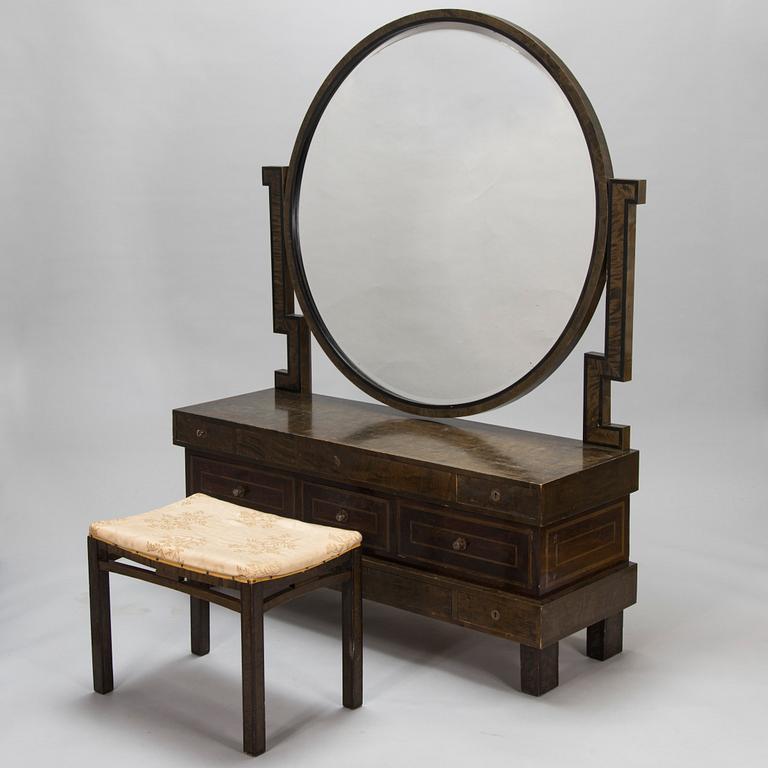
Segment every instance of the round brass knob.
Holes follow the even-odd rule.
[[[205,439],[207,436],[207,432],[206,430],[202,428],[198,428],[196,431],[196,437],[201,439]]]
[[[245,487],[241,485],[236,485],[232,491],[232,495],[237,498],[241,498],[245,496],[246,491]]]
[[[452,544],[452,548],[456,551],[465,551],[467,548],[467,543],[466,539],[462,537],[458,537]]]
[[[335,516],[336,521],[342,523],[347,522],[349,516],[347,510],[342,509],[337,512]]]
[[[493,621],[497,621],[499,620],[501,615],[499,611],[497,609],[493,609],[492,611],[491,609],[490,615]]]
[[[497,489],[493,489],[490,494],[490,497],[491,501],[495,502],[499,502],[501,499],[501,492]]]

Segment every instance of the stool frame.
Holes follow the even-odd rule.
[[[266,746],[264,668],[264,640],[263,617],[268,610],[322,587],[340,587],[342,595],[342,678],[344,707],[354,709],[362,706],[362,618],[361,551],[360,547],[312,569],[277,579],[254,582],[243,582],[196,572],[147,558],[89,536],[87,540],[93,675],[94,690],[103,695],[114,689],[112,648],[109,574],[114,572],[188,594],[190,598],[191,652],[196,655],[206,655],[210,649],[210,603],[241,613],[241,648],[243,715],[243,751],[252,755],[264,753]],[[239,598],[222,592],[222,588],[237,590]],[[146,567],[140,567],[117,561],[122,559],[131,560]]]

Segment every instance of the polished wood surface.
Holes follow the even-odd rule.
[[[251,755],[259,755],[266,751],[266,727],[264,649],[264,583],[240,584],[241,646],[243,733],[243,751]]]
[[[92,659],[93,685],[96,692],[102,694],[110,693],[114,689],[109,574],[101,569],[100,564],[107,558],[106,545],[88,536],[87,545],[88,559],[90,619]]]
[[[636,206],[645,203],[646,181],[612,179],[609,184],[609,201],[610,205],[605,327],[605,350],[603,354],[591,352],[585,355],[584,372],[584,413],[583,436],[585,442],[623,449],[630,448],[630,427],[611,423],[611,381],[627,382],[632,378],[632,346],[635,252]]]
[[[190,618],[191,652],[195,655],[201,656],[209,654],[210,649],[210,603],[205,600],[194,597],[190,597]],[[203,587],[203,584],[198,585]]]
[[[540,696],[557,687],[559,680],[559,644],[555,643],[542,649],[521,645],[520,650],[521,668],[522,672],[521,679],[521,687],[522,691],[534,696]]]
[[[268,390],[176,411],[176,442],[187,447],[187,493],[201,492],[254,508],[311,522],[358,530],[362,534],[365,552],[436,572],[531,595],[543,595],[629,558],[629,494],[636,484],[637,453],[585,446],[579,441],[475,423],[408,418],[378,405]]]
[[[262,181],[269,191],[270,235],[272,270],[273,332],[286,335],[287,367],[275,371],[275,388],[297,392],[311,392],[311,349],[309,328],[303,316],[296,314],[293,284],[287,268],[285,257],[285,229],[283,217],[283,206],[286,169],[277,167],[263,167],[262,172]]]
[[[587,627],[587,656],[602,661],[621,653],[623,649],[623,611]]]
[[[522,652],[521,688],[538,696],[556,684],[557,651],[549,647],[581,628],[590,627],[590,648],[595,657],[607,656],[621,646],[621,626],[613,619],[636,600],[636,565],[629,563],[629,495],[637,486],[637,452],[589,445],[577,440],[472,422],[413,418],[378,405],[307,394],[267,390],[175,410],[174,441],[186,449],[187,493],[203,492],[240,504],[312,522],[359,530],[363,536],[364,567],[363,594],[367,598],[505,638],[547,653]]]
[[[265,390],[174,410],[174,440],[177,445],[227,454],[324,477],[352,485],[361,484],[386,488],[401,493],[463,505],[524,522],[543,524],[574,515],[633,492],[637,488],[638,452],[589,445],[577,440],[469,421],[415,418],[378,405],[318,395]]]

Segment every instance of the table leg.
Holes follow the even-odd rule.
[[[361,555],[359,547],[352,554],[352,576],[342,587],[342,595],[343,703],[345,707],[353,709],[362,705],[362,602],[361,573]]]
[[[558,683],[558,671],[559,649],[558,642],[543,649],[520,645],[521,671],[521,688],[524,693],[535,696],[540,696],[556,687]]]
[[[587,656],[599,660],[605,660],[621,652],[623,648],[623,611],[587,627]]]
[[[263,619],[264,615],[263,596],[263,585],[259,583],[241,585],[241,636],[243,715],[243,749],[247,754],[256,755],[262,754],[266,749],[265,730],[264,646]]]
[[[88,554],[89,588],[92,658],[93,678],[94,691],[103,694],[112,691],[114,687],[111,630],[111,619],[109,573],[100,569],[99,564],[105,558],[105,546],[97,540],[88,536]]]

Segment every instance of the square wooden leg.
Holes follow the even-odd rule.
[[[88,552],[89,589],[93,680],[94,690],[99,693],[106,694],[114,689],[111,631],[111,621],[109,573],[99,569],[100,560],[106,560],[104,544],[88,536],[87,544]]]
[[[623,611],[587,627],[587,655],[592,658],[603,661],[623,651]]]
[[[559,646],[557,642],[543,649],[539,649],[523,645],[520,646],[521,669],[521,688],[524,693],[535,696],[540,696],[556,687],[559,681],[558,676]]]
[[[352,554],[352,577],[342,586],[342,637],[343,657],[342,661],[343,671],[343,706],[352,709],[361,707],[363,695],[362,662],[362,598],[361,575],[361,551],[358,547]]]
[[[264,611],[263,586],[260,582],[253,584],[242,584],[240,588],[241,600],[241,643],[243,714],[243,749],[248,755],[261,755],[266,749],[265,730],[264,642],[263,623]]]
[[[191,651],[195,655],[202,656],[208,654],[210,650],[210,602],[194,597],[190,597],[190,604]]]

